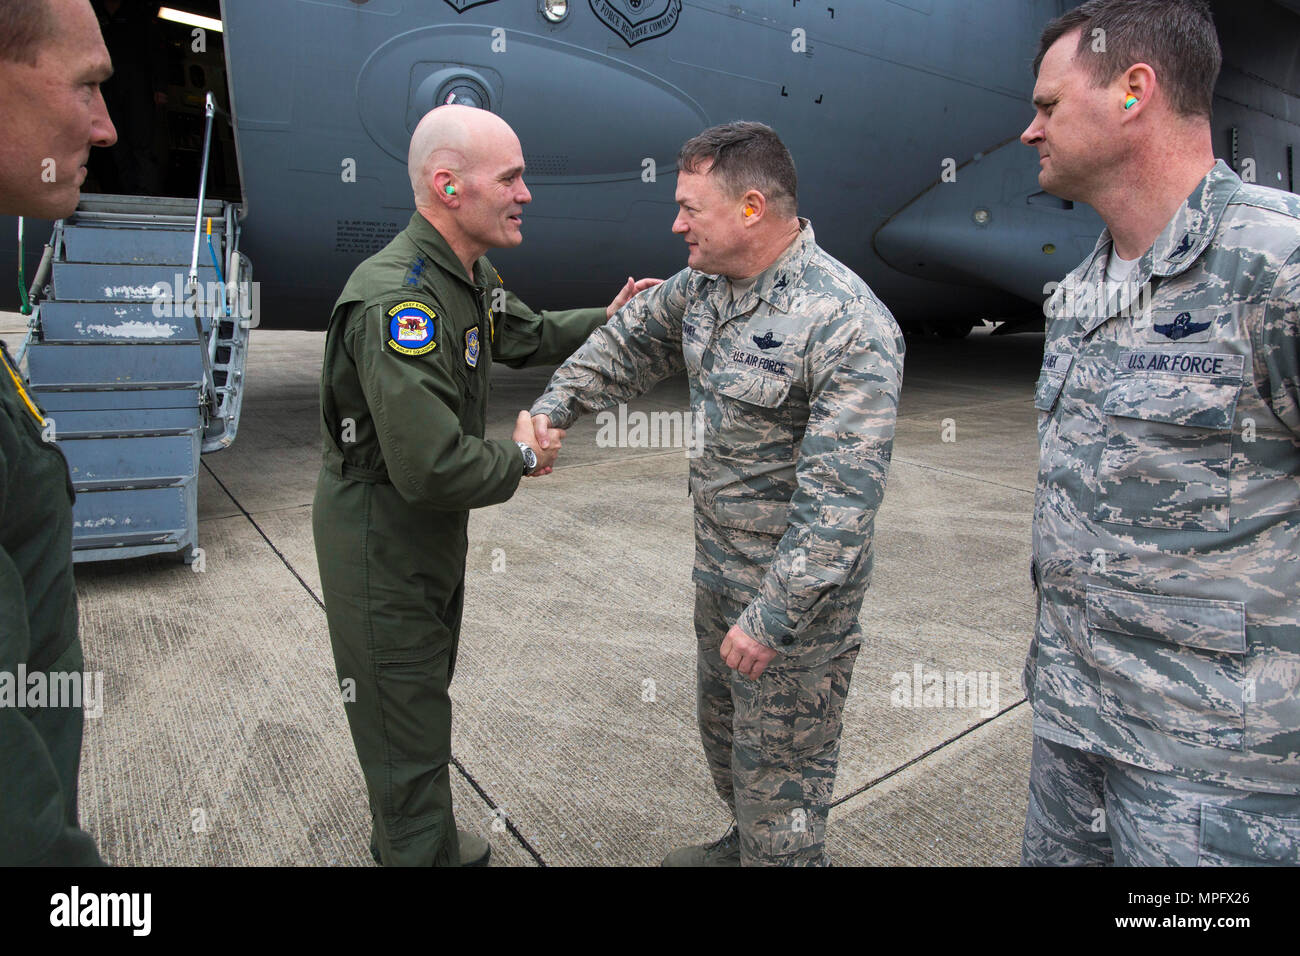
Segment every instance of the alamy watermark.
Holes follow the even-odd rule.
[[[19,662],[16,672],[0,670],[0,708],[84,708],[86,717],[99,718],[103,713],[103,672],[90,672],[28,671],[25,664]]]
[[[655,412],[630,411],[625,403],[620,403],[616,411],[609,409],[596,413],[597,428],[596,445],[601,448],[684,448],[687,458],[697,458],[702,454],[704,443],[704,420],[690,411]]]
[[[1060,316],[1085,316],[1110,314],[1110,304],[1113,300],[1117,305],[1115,315],[1122,317],[1146,317],[1151,311],[1155,292],[1150,282],[1123,281],[1118,283],[1109,283],[1104,280],[1085,282],[1068,277],[1064,282],[1051,281],[1044,285],[1044,315],[1049,318]]]
[[[942,671],[924,668],[920,663],[915,663],[911,672],[896,672],[891,676],[892,690],[890,696],[891,706],[914,708],[952,708],[977,709],[982,717],[992,717],[999,711],[999,673],[995,671]]]
[[[158,282],[152,286],[142,286],[123,297],[129,300],[152,300],[152,314],[157,318],[182,318],[197,315],[221,318],[226,316],[249,321],[249,327],[256,327],[260,320],[261,289],[260,282],[243,280],[232,284],[218,281],[190,284],[184,274],[176,273],[173,283]]]

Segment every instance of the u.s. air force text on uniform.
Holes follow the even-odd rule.
[[[1050,300],[1045,355],[1034,402],[1039,412],[1040,470],[1034,517],[1033,563],[1038,589],[1038,620],[1025,674],[1034,709],[1035,756],[1025,847],[1026,862],[1105,862],[1113,841],[1135,863],[1300,862],[1300,197],[1243,182],[1220,161],[1190,196],[1140,261],[1132,278],[1146,302],[1137,310],[1071,308],[1074,291],[1099,285],[1113,247],[1108,233]],[[1087,827],[1104,807],[1107,827]],[[1102,793],[1104,760],[1113,778]]]
[[[532,410],[564,428],[579,415],[631,399],[669,375],[686,370],[701,453],[690,461],[690,485],[695,512],[699,719],[705,751],[717,790],[737,816],[743,860],[750,863],[822,863],[825,819],[837,764],[843,704],[861,637],[858,616],[871,571],[873,522],[884,493],[902,375],[903,341],[891,314],[856,275],[817,247],[811,226],[803,220],[800,236],[736,301],[727,279],[687,269],[634,299],[562,366]],[[755,682],[727,669],[718,649],[732,624],[779,654]]]
[[[448,864],[459,860],[448,773],[451,713],[447,687],[454,669],[463,607],[468,510],[505,501],[513,495],[526,467],[519,448],[510,438],[483,440],[492,361],[514,366],[560,362],[607,318],[604,308],[535,314],[508,292],[486,257],[476,260],[472,282],[441,234],[417,212],[405,230],[353,273],[336,304],[327,332],[321,390],[324,461],[314,501],[313,527],[334,657],[374,819],[371,851],[383,864]]]

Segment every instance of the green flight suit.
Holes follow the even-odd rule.
[[[326,337],[321,396],[324,461],[314,501],[313,528],[330,636],[350,727],[367,787],[374,821],[370,851],[384,865],[453,865],[460,860],[449,783],[451,713],[448,686],[454,669],[464,595],[468,510],[505,501],[513,495],[526,467],[519,449],[509,437],[483,440],[492,360],[514,366],[560,363],[606,320],[604,308],[535,314],[509,293],[486,257],[478,259],[472,284],[442,235],[417,212],[404,232],[354,271],[333,310]]]
[[[77,786],[84,714],[80,706],[51,706],[53,694],[42,701],[45,706],[27,706],[34,673],[82,673],[84,664],[77,634],[77,613],[71,543],[73,491],[65,458],[53,443],[42,439],[42,417],[18,379],[6,352],[0,356],[0,865],[102,865],[92,838],[77,826]]]

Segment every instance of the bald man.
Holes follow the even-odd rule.
[[[96,865],[102,862],[90,836],[78,827],[77,796],[84,712],[60,697],[44,706],[21,706],[14,687],[29,689],[38,678],[51,687],[83,674],[84,663],[78,635],[71,541],[73,492],[64,455],[44,437],[44,417],[26,389],[19,373],[0,342],[0,865]],[[0,214],[52,219],[70,215],[76,208],[91,147],[111,145],[117,138],[98,87],[111,71],[111,63],[88,0],[5,0],[0,5]]]
[[[514,366],[560,363],[649,280],[629,281],[607,308],[535,314],[506,290],[485,251],[520,245],[523,207],[530,202],[520,142],[507,123],[489,112],[452,104],[426,114],[412,136],[408,162],[416,209],[406,230],[355,270],[336,304],[328,326],[321,389],[324,462],[314,502],[313,527],[329,628],[346,713],[368,790],[373,822],[370,853],[383,865],[469,865],[486,863],[490,848],[483,838],[456,831],[449,782],[451,712],[448,687],[454,668],[463,606],[468,510],[509,500],[523,476],[548,474],[561,444],[540,447],[527,412],[520,412],[511,438],[483,438],[492,361]]]

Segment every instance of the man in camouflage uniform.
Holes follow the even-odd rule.
[[[78,824],[78,779],[83,733],[83,708],[61,700],[57,706],[19,706],[18,688],[31,689],[38,675],[50,687],[67,675],[84,673],[72,559],[73,489],[64,455],[46,435],[46,420],[27,391],[15,364],[0,342],[0,865],[87,866],[103,864],[93,840]],[[110,147],[117,137],[98,86],[113,70],[92,9],[86,0],[9,0],[0,6],[0,214],[55,219],[71,215],[77,208],[85,164],[93,146]]]
[[[505,290],[485,250],[520,244],[522,208],[530,201],[519,140],[505,122],[488,112],[453,104],[427,113],[411,138],[409,168],[417,208],[408,227],[384,249],[360,265],[347,282],[329,322],[322,373],[321,405],[324,460],[313,506],[313,529],[333,654],[373,816],[371,855],[385,865],[451,865],[487,862],[487,841],[455,829],[449,779],[451,708],[448,687],[455,665],[463,604],[468,510],[509,500],[524,475],[547,474],[559,446],[539,447],[528,414],[521,410],[512,439],[483,440],[492,360],[513,366],[560,362],[648,280],[628,284],[608,308],[535,314]]]
[[[1092,203],[1108,224],[1095,249],[1053,294],[1036,405],[1039,411],[1040,473],[1035,507],[1033,572],[1038,592],[1038,620],[1024,675],[1034,710],[1034,740],[1023,861],[1027,864],[1300,864],[1300,287],[1300,198],[1246,183],[1212,155],[1208,112],[1221,55],[1207,7],[1188,0],[1102,0],[1085,4],[1049,25],[1042,38],[1034,99],[1039,112],[1022,138],[1042,154],[1040,184],[1060,197]],[[1095,52],[1096,30],[1104,31],[1106,51]]]
[[[631,303],[562,366],[532,410],[543,445],[549,428],[642,393],[664,378],[686,369],[701,453],[691,461],[690,488],[695,503],[698,714],[702,739],[715,786],[738,823],[720,842],[673,851],[667,865],[825,864],[824,831],[838,757],[843,707],[861,638],[857,620],[871,571],[873,522],[884,493],[902,373],[903,342],[892,316],[860,278],[817,247],[810,223],[797,217],[795,166],[775,133],[759,123],[734,123],[706,131],[684,145],[679,159],[677,231],[689,244],[689,267]]]

